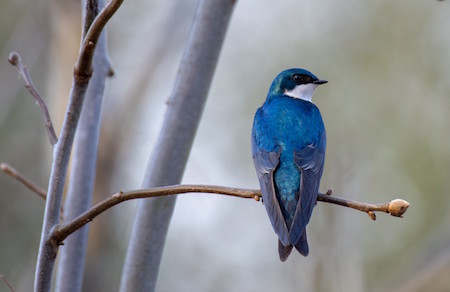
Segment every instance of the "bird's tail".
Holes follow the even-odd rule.
[[[295,247],[302,255],[306,257],[309,253],[309,248],[307,240],[306,229],[305,229],[302,234],[298,242],[295,246]]]
[[[279,239],[278,244],[278,248],[280,259],[282,262],[286,261],[291,252],[293,248],[293,246],[292,245],[284,246]]]
[[[307,241],[307,239],[306,230],[305,230],[299,240],[295,247],[304,257],[308,256],[309,252],[309,247]],[[282,262],[286,261],[291,252],[294,246],[290,245],[284,246],[280,240],[278,242],[278,248],[280,259]]]

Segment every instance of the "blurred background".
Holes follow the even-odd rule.
[[[272,79],[283,69],[302,66],[330,82],[316,91],[314,101],[320,108],[327,128],[328,140],[326,164],[320,190],[333,189],[336,196],[367,202],[382,202],[401,197],[412,205],[402,220],[380,213],[374,222],[364,213],[318,202],[308,228],[310,255],[306,258],[294,252],[286,263],[278,260],[277,241],[263,206],[255,201],[210,195],[190,194],[179,196],[168,236],[157,286],[157,291],[450,291],[450,195],[450,33],[450,1],[332,1],[238,1],[235,9],[183,181],[190,184],[212,184],[257,189],[258,184],[251,157],[250,135],[254,112],[263,103]],[[124,3],[108,26],[109,50],[115,76],[108,80],[102,115],[103,119],[96,185],[95,203],[119,190],[138,189],[159,130],[192,22],[197,1],[136,1]],[[24,87],[24,81],[7,61],[10,51],[18,51],[29,69],[35,84],[46,99],[58,134],[65,110],[80,39],[80,1],[2,1],[0,20],[0,161],[9,163],[42,187],[47,187],[52,154],[39,110]],[[0,174],[0,271],[18,291],[30,291],[32,287],[44,206],[41,199],[4,174]],[[91,224],[84,284],[85,291],[117,291],[136,202],[126,202],[104,213]],[[0,291],[9,291],[1,282]]]

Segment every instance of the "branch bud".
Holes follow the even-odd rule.
[[[12,65],[17,66],[20,61],[20,55],[16,52],[11,52],[8,58],[8,60]]]
[[[410,204],[406,201],[401,199],[393,199],[389,204],[388,208],[388,212],[393,216],[398,217],[402,217],[402,216],[407,210]]]

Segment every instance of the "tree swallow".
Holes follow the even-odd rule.
[[[291,69],[281,72],[273,81],[265,102],[257,111],[255,115],[252,133],[252,151],[253,159],[259,181],[264,204],[274,230],[279,238],[278,248],[280,260],[284,262],[291,252],[293,245],[302,255],[307,256],[309,252],[306,233],[306,228],[317,200],[318,191],[324,165],[326,146],[326,133],[322,118],[319,110],[311,101],[314,92],[318,86],[328,82],[319,79],[309,71],[302,69]]]

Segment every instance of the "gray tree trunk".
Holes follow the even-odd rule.
[[[66,200],[64,206],[64,221],[72,220],[90,207],[94,188],[97,156],[100,126],[100,113],[106,78],[110,69],[106,43],[106,32],[104,31],[100,37],[93,60],[93,74],[88,86],[84,103],[75,137],[70,176]],[[87,225],[66,239],[60,249],[60,254],[56,277],[56,291],[67,292],[82,291],[83,278],[89,226]],[[98,7],[94,5],[88,5],[90,1],[83,1],[84,14],[83,21],[90,22],[105,4],[105,0],[98,0]],[[85,33],[89,27],[90,23],[86,23]],[[85,11],[95,9],[96,11]]]
[[[143,184],[144,188],[176,184],[180,183],[205,103],[225,35],[235,2],[228,0],[200,0],[198,6],[190,36],[179,70],[172,94],[170,98],[162,129],[152,156],[149,162]],[[176,200],[175,196],[161,198],[147,199],[139,201],[125,261],[122,277],[120,291],[155,291],[156,284],[162,253],[169,224]]]

